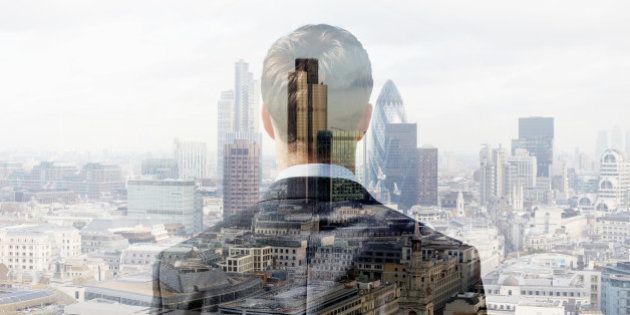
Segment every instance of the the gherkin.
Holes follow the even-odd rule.
[[[386,132],[388,124],[407,124],[403,101],[397,88],[393,81],[388,80],[381,90],[374,108],[372,118],[366,139],[366,147],[365,184],[372,193],[379,199],[384,202],[389,202],[391,195],[396,193],[387,187],[386,181],[386,170],[391,153],[388,147],[387,132]]]

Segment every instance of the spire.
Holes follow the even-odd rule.
[[[415,216],[414,237],[414,239],[419,240],[421,235],[420,232],[419,221],[419,217],[417,213],[416,212]]]

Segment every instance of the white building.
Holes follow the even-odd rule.
[[[183,225],[187,233],[194,233],[201,232],[202,228],[203,210],[202,199],[198,192],[194,181],[166,180],[132,180],[128,182],[127,192],[128,202],[128,216],[132,218],[141,219],[147,219],[155,223],[179,223]]]
[[[611,211],[628,209],[630,201],[630,170],[629,163],[624,160],[624,156],[619,150],[613,149],[605,149],[601,156],[600,163],[599,185],[595,209],[599,211]]]
[[[536,208],[534,211],[533,226],[532,232],[549,235],[560,234],[566,234],[568,240],[576,241],[585,235],[588,227],[587,224],[587,219],[585,215],[558,207],[541,207]]]
[[[178,139],[174,139],[174,157],[177,162],[180,179],[198,179],[207,177],[207,148],[205,142],[199,142],[181,141]]]
[[[168,257],[168,259],[176,260],[178,257],[183,258],[187,256],[193,249],[189,246],[177,246],[177,240],[171,240],[168,242],[156,244],[157,243],[136,243],[123,250],[121,254],[119,272],[123,274],[127,273],[150,272],[154,262],[158,256],[166,250],[168,250],[168,254],[175,257]]]
[[[45,224],[40,225],[22,225],[6,227],[0,229],[0,263],[6,265],[11,271],[18,272],[41,272],[50,270],[51,264],[60,259],[77,256],[81,254],[81,237],[78,230],[72,227],[64,227]]]
[[[506,150],[499,146],[497,149],[491,149],[486,144],[480,151],[479,157],[480,161],[479,177],[480,183],[480,194],[481,204],[484,205],[493,200],[502,198],[504,196],[505,186],[506,154],[507,156]]]
[[[229,248],[229,257],[234,257],[244,255],[248,255],[252,257],[252,265],[251,267],[253,271],[262,271],[266,270],[272,266],[273,262],[273,255],[272,257],[273,248],[270,246],[246,247],[247,246],[236,246]]]
[[[591,270],[576,270],[577,264],[577,258],[569,255],[548,253],[530,255],[508,260],[503,263],[500,268],[487,275],[483,279],[489,313],[514,314],[526,314],[526,310],[535,310],[542,314],[553,313],[568,303],[578,303],[582,305],[596,305],[598,301],[598,278],[592,278],[599,272]]]
[[[455,238],[465,243],[473,246],[477,249],[481,263],[481,275],[484,275],[498,267],[504,256],[504,245],[505,241],[503,236],[499,234],[498,228],[493,224],[486,220],[475,218],[455,218],[450,221],[447,230],[441,231],[448,236]]]
[[[537,170],[536,157],[529,154],[527,150],[523,149],[516,149],[514,155],[509,157],[507,160],[508,166],[508,186],[511,188],[517,186],[521,186],[528,189],[536,187]]]
[[[622,242],[630,238],[630,212],[621,212],[617,213],[613,213],[600,217],[596,218],[596,233],[601,239],[609,241]]]

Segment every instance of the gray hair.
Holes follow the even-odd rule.
[[[319,82],[328,85],[328,130],[338,130],[355,131],[364,109],[368,105],[373,84],[370,61],[366,51],[356,37],[346,30],[334,26],[323,24],[316,25],[306,25],[279,39],[271,46],[264,61],[261,81],[262,99],[280,134],[279,137],[285,141],[287,137],[287,101],[288,97],[287,86],[289,72],[294,71],[296,58],[317,58],[319,63]]]

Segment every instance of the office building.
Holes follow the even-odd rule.
[[[479,159],[480,163],[479,174],[479,185],[480,200],[482,205],[488,204],[490,202],[498,200],[504,197],[505,193],[505,182],[506,178],[505,173],[508,168],[506,162],[506,151],[500,146],[495,149],[491,149],[489,146],[485,145],[480,151]]]
[[[28,273],[32,274],[44,272],[49,270],[50,264],[59,259],[63,259],[77,256],[81,254],[81,237],[78,230],[73,227],[64,227],[47,224],[40,225],[19,225],[0,228],[0,264],[5,265],[8,269],[16,274],[21,273]]]
[[[530,192],[536,187],[537,173],[537,168],[536,157],[530,155],[525,149],[517,149],[512,156],[507,158],[507,170],[506,174],[507,190],[507,194],[509,194],[511,203],[514,209],[522,209],[525,193]]]
[[[202,142],[181,141],[178,139],[174,139],[174,157],[177,162],[179,175],[180,178],[185,180],[206,178],[207,166],[207,149],[206,144]]]
[[[549,177],[550,166],[553,161],[554,135],[554,118],[550,117],[528,117],[526,118],[519,118],[519,126],[518,139],[512,140],[512,154],[517,149],[525,149],[532,155],[536,157],[537,165],[537,177]]]
[[[226,91],[222,91],[218,102],[217,115],[218,116],[217,123],[217,177],[220,183],[223,175],[223,148],[226,143],[226,135],[234,131],[234,119],[235,105],[234,94],[234,90],[228,90]]]
[[[418,165],[417,161],[418,157],[417,148],[417,125],[414,123],[397,123],[395,124],[387,124],[385,132],[385,147],[387,154],[386,159],[383,163],[384,187],[389,193],[390,202],[397,204],[400,209],[408,209],[417,203],[418,193],[418,188],[417,171]]]
[[[117,195],[125,188],[125,182],[122,175],[122,171],[118,165],[109,165],[97,163],[89,163],[84,165],[80,174],[81,181],[77,183],[76,191],[81,195],[91,198],[112,197]]]
[[[155,179],[175,179],[179,178],[179,174],[177,160],[173,159],[147,159],[142,161],[141,168],[141,175]]]
[[[242,139],[237,139],[233,143],[224,145],[224,166],[223,189],[223,204],[224,218],[238,213],[253,205],[258,201],[260,184],[260,147],[259,142],[255,142]]]
[[[393,81],[388,80],[381,90],[376,102],[368,131],[364,140],[365,142],[364,182],[362,184],[381,201],[386,201],[388,193],[383,186],[385,163],[388,159],[388,154],[385,133],[387,124],[406,123],[403,100],[396,86]]]
[[[258,81],[253,79],[253,75],[249,70],[249,64],[242,60],[238,60],[235,64],[234,98],[233,127],[233,131],[242,132],[258,133],[259,111],[258,113],[260,94],[260,90]]]
[[[602,211],[611,211],[627,209],[630,201],[630,164],[626,162],[622,153],[616,149],[607,149],[602,154],[600,161],[600,170],[596,204],[595,209]]]
[[[438,205],[438,149],[431,147],[423,147],[418,149],[418,182],[419,204],[424,205]]]
[[[627,298],[630,296],[630,262],[619,262],[613,266],[608,266],[603,269],[601,277],[601,311],[605,314],[627,314],[630,309],[630,299]]]
[[[55,162],[41,162],[40,164],[33,167],[31,174],[33,181],[42,185],[49,185],[53,183],[58,183],[76,178],[79,171],[75,165],[63,163]]]
[[[290,149],[293,145],[299,156],[308,158],[309,162],[315,162],[317,158],[317,140],[318,132],[323,132],[327,131],[327,86],[318,82],[318,63],[317,59],[298,59],[295,60],[295,71],[290,72],[288,76],[288,93],[289,97],[287,114],[288,120],[287,130],[288,134],[288,142]]]
[[[184,226],[186,233],[192,234],[202,231],[202,199],[198,192],[194,181],[174,180],[130,180],[127,185],[128,207],[128,216],[132,218],[143,219],[147,219],[155,223],[178,223]]]

